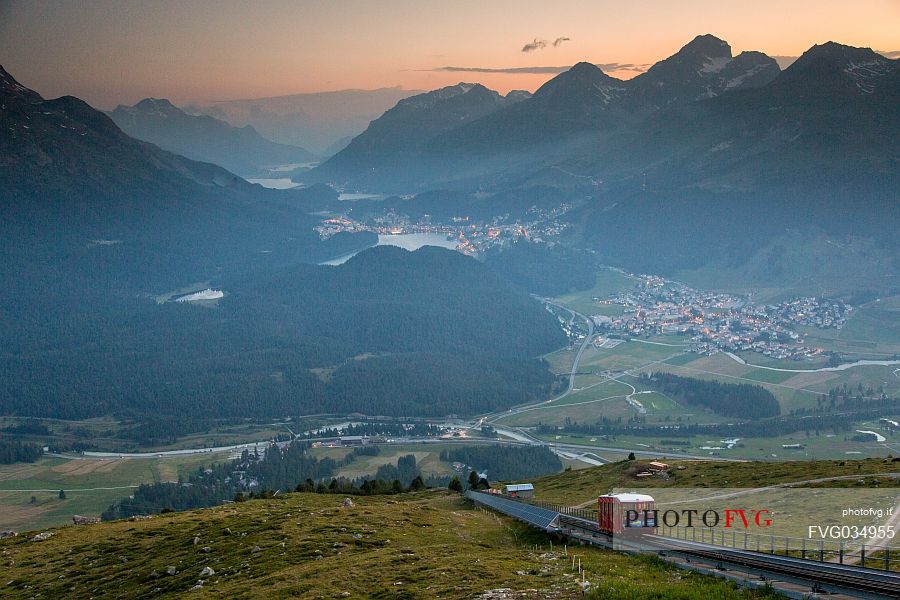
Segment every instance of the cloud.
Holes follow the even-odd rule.
[[[892,59],[900,59],[900,50],[890,51],[876,50],[877,53],[887,58]]]
[[[522,47],[521,52],[530,52],[543,49],[547,46],[547,41],[535,38],[532,42],[527,43]]]
[[[501,74],[548,74],[555,75],[566,71],[570,69],[571,65],[567,66],[536,66],[501,68],[479,67],[446,66],[429,69],[429,71],[438,72],[463,72],[478,73]],[[650,65],[644,64],[622,63],[602,63],[595,65],[605,72],[624,71],[632,71],[640,73],[645,72]]]
[[[570,37],[557,37],[552,43],[553,47],[557,47],[566,41],[570,41]]]
[[[558,74],[569,69],[569,66],[541,66],[501,68],[473,67],[445,66],[432,69],[430,71],[447,72],[461,72],[484,73],[515,74]]]

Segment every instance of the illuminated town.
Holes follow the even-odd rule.
[[[624,305],[624,313],[620,316],[593,315],[592,319],[602,332],[640,336],[675,334],[689,337],[688,350],[702,354],[750,351],[778,359],[808,360],[823,354],[821,349],[803,346],[803,337],[794,329],[800,325],[821,328],[842,328],[852,308],[840,301],[809,297],[799,298],[777,304],[754,305],[749,298],[724,293],[698,290],[653,275],[638,275],[634,291],[612,295],[607,299],[593,298],[598,303]]]
[[[381,235],[426,234],[443,234],[450,240],[456,240],[456,250],[471,256],[478,256],[493,248],[501,248],[521,239],[539,243],[555,241],[568,225],[556,220],[571,209],[572,205],[565,203],[551,209],[533,208],[525,212],[530,219],[526,222],[515,221],[509,224],[507,215],[497,216],[486,222],[477,221],[468,217],[455,217],[446,222],[433,222],[428,215],[413,223],[406,215],[390,211],[361,223],[344,214],[326,219],[315,229],[323,240],[341,232],[356,232],[369,231]]]

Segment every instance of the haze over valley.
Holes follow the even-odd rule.
[[[579,586],[548,546],[572,543],[563,528],[527,531],[504,518],[482,523],[471,493],[489,487],[498,498],[533,490],[543,509],[597,523],[597,493],[634,487],[811,485],[895,489],[900,413],[900,62],[897,33],[881,26],[898,13],[873,1],[869,20],[829,3],[794,32],[775,25],[769,33],[735,3],[716,15],[693,4],[668,17],[641,4],[646,29],[627,28],[647,42],[639,49],[606,25],[592,40],[568,9],[521,9],[523,22],[547,32],[485,34],[483,7],[461,40],[457,11],[425,3],[408,17],[421,27],[401,31],[369,7],[287,6],[272,1],[251,12],[223,4],[201,19],[194,5],[163,16],[143,6],[115,6],[99,21],[93,11],[12,3],[0,13],[23,31],[2,25],[0,82],[0,548],[11,569],[11,594],[65,592],[30,567],[28,545],[77,544],[61,525],[137,519],[188,509],[216,533],[191,529],[189,569],[207,567],[198,583],[153,543],[147,564],[121,548],[137,534],[106,523],[119,563],[102,564],[103,579],[122,577],[121,591],[99,583],[100,596],[211,592],[230,595],[259,562],[261,575],[293,578],[315,560],[337,570],[338,554],[365,549],[367,562],[397,580],[339,584],[304,571],[304,583],[265,580],[257,592],[347,597],[409,589],[412,597],[547,597],[663,597],[684,571],[604,550],[586,554],[596,572]],[[391,546],[351,517],[357,500],[395,541],[411,513],[457,554],[464,542],[442,538],[447,531],[483,532],[483,547],[536,553],[502,559],[472,579],[454,570],[452,585],[437,582],[433,564],[419,580],[404,565],[434,551],[407,540],[393,568],[379,562]],[[67,72],[47,58],[51,22],[61,45],[94,67]],[[256,529],[265,501],[282,545],[300,544],[302,557],[286,558]],[[691,574],[713,597],[770,597],[701,575]],[[627,591],[601,570],[614,563],[644,585]],[[197,46],[163,78],[152,67],[187,46]],[[153,535],[185,536],[191,516],[179,516]],[[133,39],[122,38],[111,25],[134,13]],[[894,570],[887,544],[869,552]],[[73,574],[72,593],[82,598],[88,585]],[[584,19],[600,27],[595,7],[584,4]],[[81,26],[97,36],[94,45],[72,33]]]

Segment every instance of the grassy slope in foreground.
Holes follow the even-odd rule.
[[[472,508],[470,502],[440,491],[403,496],[357,498],[356,506],[343,508],[340,495],[295,494],[198,511],[161,515],[141,522],[122,521],[93,526],[59,528],[49,540],[33,543],[26,535],[0,543],[0,562],[4,571],[0,597],[133,597],[189,595],[193,597],[264,598],[581,598],[581,593],[567,557],[547,552],[547,537],[516,523]],[[595,589],[594,598],[763,598],[767,593],[738,590],[732,583],[680,571],[649,557],[636,558],[597,549],[577,549]],[[206,565],[215,570],[200,590],[192,591]],[[512,589],[508,595],[484,593],[501,588]],[[529,544],[543,544],[543,550],[525,550]],[[166,576],[167,566],[175,566],[177,575]]]
[[[655,478],[637,479],[629,474],[639,464],[647,461],[621,461],[599,467],[561,473],[534,480],[535,500],[573,506],[591,500],[615,488],[679,487],[716,488],[751,488],[823,478],[849,476],[849,480],[840,480],[821,485],[836,486],[856,485],[858,475],[861,479],[868,474],[893,473],[900,472],[900,464],[889,459],[875,458],[855,461],[725,462],[701,461],[666,461],[673,476],[667,480]],[[897,485],[896,479],[883,477],[878,479],[880,485]],[[867,478],[870,483],[874,478]]]

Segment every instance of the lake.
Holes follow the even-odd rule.
[[[339,200],[344,201],[373,200],[383,200],[386,196],[383,194],[359,193],[340,193],[338,197]]]
[[[266,188],[283,190],[300,187],[300,185],[288,178],[252,178],[245,180],[251,183],[258,184]]]
[[[378,235],[377,246],[383,246],[387,245],[400,247],[412,251],[427,245],[433,246],[437,246],[450,249],[455,249],[457,244],[456,240],[448,240],[446,234],[436,233],[414,233],[410,234],[384,235]],[[318,264],[325,265],[339,265],[347,261],[359,252],[355,252]]]
[[[289,178],[285,177],[270,177],[266,178],[249,178],[245,180],[251,183],[258,184],[266,188],[281,190],[299,188],[304,186],[293,181]],[[342,201],[346,201],[350,202],[362,200],[382,200],[388,197],[384,194],[360,193],[342,193],[338,193],[338,199]],[[287,171],[302,165],[296,164],[270,168],[268,171],[273,174]],[[305,163],[309,165],[314,165],[317,163]]]

